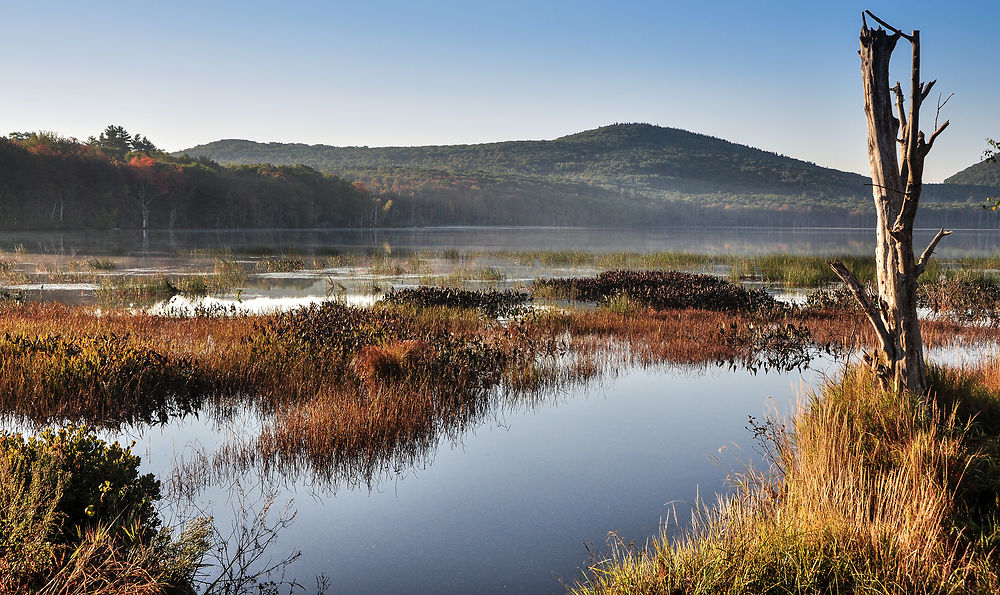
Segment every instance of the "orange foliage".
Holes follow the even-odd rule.
[[[380,346],[368,346],[361,350],[352,360],[351,367],[354,372],[370,390],[382,383],[403,380],[422,362],[426,361],[432,354],[432,350],[429,344],[421,340],[402,340],[393,342]]]

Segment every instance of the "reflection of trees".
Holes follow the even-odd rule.
[[[260,434],[226,445],[214,453],[201,453],[176,468],[170,483],[171,491],[189,493],[249,472],[259,474],[261,483],[306,481],[320,492],[335,492],[341,487],[374,487],[409,470],[429,464],[438,445],[444,440],[457,441],[490,419],[521,407],[531,407],[562,394],[572,384],[584,382],[587,378],[556,377],[554,365],[549,372],[536,372],[549,378],[543,381],[537,376],[532,387],[501,387],[499,383],[467,389],[458,394],[447,385],[414,387],[411,397],[397,400],[401,393],[393,388],[377,388],[370,392],[347,394],[330,391],[307,401],[264,415]]]

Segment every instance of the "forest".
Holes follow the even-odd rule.
[[[449,225],[645,227],[682,226],[783,226],[859,227],[871,225],[874,216],[867,178],[695,133],[644,124],[617,124],[548,141],[522,141],[474,145],[382,148],[313,146],[228,140],[168,155],[146,137],[111,124],[98,136],[81,141],[51,132],[14,132],[0,139],[0,229],[218,229],[436,226]],[[988,228],[998,225],[996,213],[978,208],[1000,192],[990,178],[955,175],[957,183],[926,185],[918,225]]]
[[[47,132],[13,133],[0,139],[0,229],[223,228],[340,227],[366,225],[371,214],[369,193],[345,180],[302,165],[251,165],[223,166],[207,158],[173,157],[161,151],[144,136],[132,135],[119,126],[108,126],[100,136],[84,142]]]

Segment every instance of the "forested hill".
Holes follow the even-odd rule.
[[[442,224],[580,224],[635,225],[689,224],[810,225],[864,225],[872,220],[872,198],[868,178],[700,134],[646,124],[615,124],[551,140],[502,142],[468,145],[368,148],[223,140],[190,148],[184,152],[232,164],[260,163],[302,164],[366,184],[375,195],[395,202],[385,213],[384,223],[406,225]],[[924,204],[951,225],[995,226],[977,207],[990,192],[978,186],[925,185]]]
[[[548,141],[521,141],[474,145],[394,148],[334,147],[222,141],[173,155],[162,152],[148,138],[113,125],[84,142],[46,132],[13,132],[0,139],[0,229],[161,228],[289,228],[448,225],[642,226],[697,225],[860,226],[873,222],[873,208],[867,178],[694,133],[642,124],[609,126]],[[1000,188],[977,183],[925,185],[917,225],[960,227],[997,227],[997,213],[978,208],[1000,192]]]
[[[983,185],[996,187],[1000,187],[1000,162],[995,162],[990,160],[986,160],[973,165],[955,174],[945,180],[945,183],[973,185]]]
[[[109,126],[100,138],[92,138],[86,143],[47,132],[15,133],[0,138],[0,229],[227,228],[321,227],[370,225],[372,218],[373,196],[347,181],[304,166],[223,166],[206,158],[174,158],[158,150],[147,138],[129,134],[121,127]]]
[[[515,141],[468,145],[375,148],[253,142],[242,140],[224,140],[194,147],[186,151],[194,156],[204,155],[225,163],[246,163],[304,164],[328,173],[406,169],[535,177],[563,181],[577,181],[610,188],[651,192],[655,194],[716,192],[721,191],[787,194],[809,193],[824,196],[868,197],[870,189],[864,187],[866,178],[692,132],[643,124],[617,124],[545,141]]]

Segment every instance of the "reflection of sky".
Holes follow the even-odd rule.
[[[264,297],[247,299],[206,297],[190,298],[180,295],[175,295],[166,301],[158,303],[146,310],[148,314],[170,316],[193,316],[199,311],[213,312],[218,311],[246,314],[263,314],[287,311],[327,301],[325,297],[294,297],[278,298]],[[350,306],[370,306],[377,300],[377,296],[358,294],[345,294],[338,299]]]
[[[274,554],[297,548],[304,552],[290,575],[309,586],[314,575],[324,572],[341,592],[493,592],[505,589],[561,593],[552,571],[571,581],[587,557],[582,542],[603,547],[608,530],[617,531],[622,538],[642,543],[657,532],[660,521],[668,517],[675,503],[680,520],[690,519],[690,507],[699,493],[705,501],[724,489],[727,472],[757,459],[746,424],[748,415],[761,416],[774,411],[786,412],[802,392],[802,382],[815,382],[816,374],[751,374],[711,368],[705,371],[668,369],[626,371],[612,379],[548,399],[535,406],[525,405],[489,416],[483,424],[454,443],[445,441],[420,469],[404,469],[369,492],[367,488],[309,488],[303,479],[281,493],[283,498],[293,497],[299,515]],[[192,458],[191,442],[210,450],[233,435],[253,436],[255,424],[240,416],[232,427],[216,427],[209,421],[186,420],[144,432],[135,451],[151,457],[147,470],[167,473],[174,452]],[[211,489],[204,495],[220,503],[214,512],[224,524],[230,514],[224,493]]]

